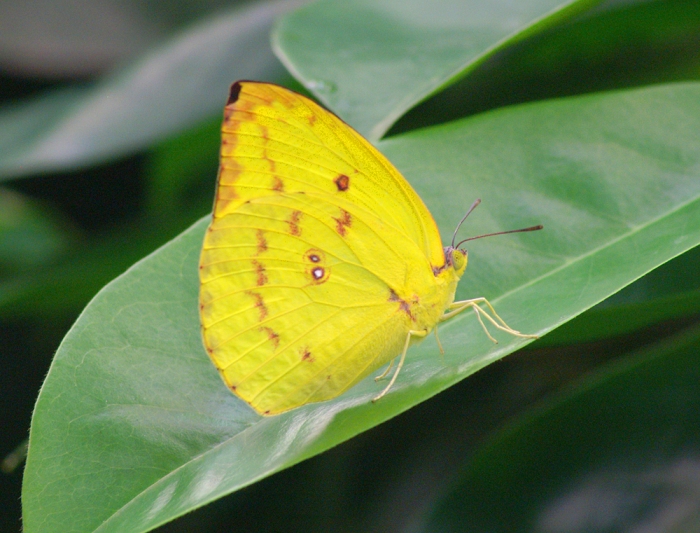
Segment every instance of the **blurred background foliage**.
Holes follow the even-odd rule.
[[[440,527],[459,531],[459,513],[489,509],[502,523],[483,522],[489,531],[642,531],[688,531],[700,529],[700,485],[697,374],[666,368],[668,379],[650,370],[660,357],[697,367],[700,309],[700,254],[696,248],[668,263],[541,340],[398,417],[316,457],[162,527],[162,531],[388,531]],[[209,212],[217,166],[219,117],[229,83],[238,78],[263,79],[299,88],[272,54],[267,37],[274,18],[302,2],[175,1],[171,2],[35,0],[0,3],[0,242],[0,326],[3,438],[0,454],[7,456],[26,439],[33,405],[55,349],[84,306],[103,285]],[[606,2],[556,27],[494,54],[459,82],[411,110],[390,129],[389,135],[523,101],[700,78],[700,4],[695,0],[620,0]],[[661,406],[655,416],[634,418],[626,428],[610,432],[608,452],[633,433],[658,442],[658,461],[629,462],[600,473],[614,455],[573,460],[569,470],[542,474],[549,449],[526,452],[529,437],[551,431],[553,450],[558,439],[585,439],[587,425],[599,412],[586,395],[618,410],[602,423],[608,429],[626,417],[625,405]],[[511,508],[507,517],[492,494],[501,482],[517,501],[519,494],[557,494],[560,499],[546,521],[528,528],[526,502]],[[2,476],[0,530],[19,531],[21,466]],[[203,65],[197,63],[197,49],[224,34],[240,52]],[[611,506],[602,524],[562,520],[562,508],[585,518],[605,503],[605,493],[632,504]],[[521,450],[534,471],[512,473],[505,450]],[[172,70],[164,47],[192,57],[191,71]],[[131,117],[120,114],[120,100],[142,98],[144,113]],[[184,107],[191,112],[156,118],[145,112],[154,106]],[[586,498],[569,501],[577,475],[585,480]],[[70,137],[92,119],[96,130],[86,138]],[[139,126],[140,135],[124,135],[124,123]],[[169,91],[184,78],[190,80],[185,90]],[[572,412],[580,432],[571,436]],[[145,71],[152,85],[142,86]]]

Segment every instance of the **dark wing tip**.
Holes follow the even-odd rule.
[[[230,105],[234,103],[238,100],[242,87],[242,81],[235,81],[231,86],[229,92],[229,96],[226,105]]]

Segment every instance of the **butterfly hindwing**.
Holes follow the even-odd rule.
[[[280,193],[250,200],[231,213],[214,221],[206,236],[200,264],[201,292],[200,299],[203,334],[208,351],[229,386],[240,396],[262,413],[271,414],[313,401],[331,398],[395,356],[410,329],[411,319],[402,309],[395,292],[401,291],[407,275],[405,264],[399,254],[420,260],[422,254],[416,245],[391,228],[377,229],[383,222],[367,212],[322,194]],[[386,237],[391,238],[392,248],[386,244]]]

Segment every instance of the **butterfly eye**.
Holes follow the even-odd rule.
[[[452,261],[454,270],[461,274],[466,267],[467,263],[467,251],[460,249],[455,249],[452,253]]]

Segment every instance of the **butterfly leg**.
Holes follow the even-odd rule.
[[[479,304],[485,304],[493,315],[505,329],[502,329],[512,334],[519,334],[521,333],[509,327],[503,319],[499,316],[490,302],[484,297],[457,302],[450,305],[450,308],[456,307],[459,308],[463,308],[462,304],[466,304],[475,308],[477,308],[486,315],[493,324],[498,328],[498,324],[485,312],[479,307]]]
[[[424,337],[429,333],[426,331],[414,331],[412,330],[408,332],[402,353],[398,364],[396,369],[389,383],[379,395],[372,399],[372,402],[375,402],[382,398],[387,393],[394,383],[404,363],[405,358],[407,350],[409,346],[410,342],[412,336],[420,337]]]
[[[438,335],[438,326],[436,323],[434,331],[435,332],[435,336],[441,355],[444,355],[444,350]]]
[[[458,314],[468,308],[473,308],[482,327],[488,336],[494,343],[498,342],[489,334],[481,317],[482,313],[496,328],[515,336],[525,338],[538,338],[537,335],[524,334],[510,327],[497,313],[491,304],[486,298],[481,297],[470,300],[455,302],[448,307],[449,311],[440,318],[440,322],[446,320]],[[479,306],[479,304],[485,304],[493,315],[493,316]]]
[[[490,333],[486,327],[481,317],[481,313],[485,313],[489,320],[493,321],[491,317],[482,310],[477,304],[472,301],[463,301],[459,302],[456,302],[450,305],[448,309],[455,309],[441,316],[440,321],[444,321],[454,316],[471,307],[474,309],[476,316],[484,332],[489,339],[496,344],[498,344],[498,342]]]
[[[395,360],[395,358],[390,361],[390,363],[384,372],[379,376],[375,377],[375,382],[377,382],[385,378],[393,367]]]

